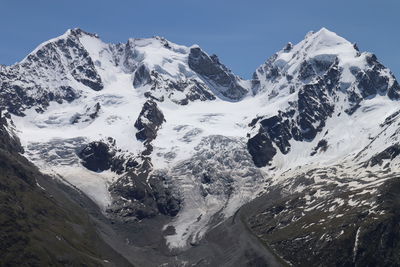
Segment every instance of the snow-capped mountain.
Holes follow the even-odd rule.
[[[265,166],[272,182],[261,197],[267,204],[257,212],[249,221],[254,232],[294,265],[339,266],[396,265],[390,256],[397,253],[392,238],[397,235],[397,228],[392,226],[398,219],[395,203],[392,199],[399,175],[398,142],[398,104],[400,86],[391,72],[381,64],[373,54],[359,51],[356,45],[325,29],[310,33],[297,45],[288,44],[271,58],[254,73],[253,92],[265,95],[269,99],[268,104],[277,108],[261,112],[251,123],[253,130],[248,141],[248,147],[255,164],[260,167]],[[304,250],[312,251],[311,256],[304,257]],[[276,191],[280,192],[280,198],[276,200]]]
[[[197,46],[189,47],[179,46],[159,37],[144,39],[131,39],[125,44],[105,44],[96,35],[87,33],[79,29],[74,29],[41,45],[20,63],[4,68],[2,83],[3,104],[10,112],[20,116],[14,118],[28,157],[47,173],[61,177],[84,192],[110,214],[130,220],[141,220],[159,213],[174,216],[182,209],[178,216],[202,218],[194,230],[183,231],[179,236],[179,247],[185,246],[187,240],[205,230],[211,216],[219,212],[226,203],[228,196],[220,196],[219,192],[207,198],[200,182],[195,177],[186,179],[181,183],[167,175],[159,176],[157,172],[171,171],[175,165],[196,155],[196,148],[200,142],[210,142],[213,136],[218,137],[219,132],[211,129],[222,116],[230,125],[234,119],[219,112],[229,112],[222,104],[231,104],[244,98],[248,93],[249,82],[241,80],[220,63],[216,56],[209,56]],[[184,187],[198,187],[194,201],[203,198],[204,206],[194,214],[188,198],[183,203]],[[215,111],[199,112],[204,102],[217,102],[209,107]],[[184,227],[179,220],[175,224]],[[250,197],[245,197],[243,201],[248,201]],[[242,142],[233,140],[227,143]],[[240,145],[246,154],[245,146]],[[185,209],[190,215],[184,215]],[[245,127],[232,125],[236,128]]]
[[[249,148],[253,155],[257,155],[260,149],[269,153],[262,153],[265,157],[254,157],[259,166],[265,166],[271,161],[277,152],[275,146],[283,154],[313,153],[309,149],[304,151],[304,143],[314,143],[315,150],[331,147],[337,151],[330,154],[340,158],[353,152],[359,147],[367,144],[366,136],[361,137],[357,131],[358,140],[365,143],[357,143],[350,140],[355,129],[363,128],[364,124],[349,129],[343,125],[356,123],[365,124],[365,120],[360,118],[373,109],[374,114],[378,115],[378,109],[382,111],[381,116],[387,116],[396,110],[400,87],[392,73],[378,62],[375,55],[368,53],[360,53],[355,45],[325,29],[321,29],[318,33],[309,33],[303,41],[296,45],[289,44],[282,50],[277,53],[255,72],[253,83],[253,92],[265,93],[269,99],[269,105],[279,105],[274,113],[258,117],[251,123],[255,126],[259,120],[261,127],[258,134],[249,141]],[[378,121],[372,127],[379,131],[377,125],[382,121]],[[371,129],[364,131],[366,135],[373,133]],[[344,143],[347,148],[339,148],[340,143]],[[328,139],[336,143],[325,143]],[[367,124],[372,125],[370,117]],[[264,144],[257,148],[260,141]],[[351,132],[346,134],[346,128]],[[288,164],[282,164],[286,169]],[[349,148],[350,143],[355,146]],[[300,155],[303,159],[307,155]]]
[[[295,264],[303,264],[314,257],[305,258],[293,251],[305,244],[314,250],[316,258],[326,245],[330,249],[332,239],[341,240],[341,235],[357,239],[346,259],[354,263],[365,259],[359,251],[368,232],[350,214],[365,214],[369,227],[389,213],[382,210],[380,196],[391,179],[397,175],[400,162],[396,158],[399,153],[398,136],[400,87],[393,74],[378,61],[374,54],[359,51],[356,45],[323,28],[317,32],[311,32],[297,45],[289,43],[257,69],[249,82],[233,74],[215,55],[210,56],[198,46],[187,47],[175,44],[163,38],[129,39],[126,43],[106,44],[97,35],[74,29],[40,45],[22,61],[13,66],[0,66],[0,105],[14,125],[9,133],[16,133],[24,149],[24,155],[44,172],[85,194],[97,204],[109,220],[138,227],[145,237],[153,231],[162,236],[162,241],[154,241],[162,254],[173,252],[181,255],[181,264],[207,240],[207,234],[224,226],[229,218],[235,218],[244,204],[253,212],[244,215],[250,229],[287,260]],[[343,230],[326,224],[333,218],[348,218],[349,230]],[[220,260],[216,255],[213,260],[205,259],[210,265]],[[317,230],[309,231],[310,226],[322,224]],[[134,239],[131,246],[142,247]],[[157,225],[149,230],[145,224]]]

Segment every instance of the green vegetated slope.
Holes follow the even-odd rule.
[[[129,265],[124,259],[117,254],[101,240],[88,214],[76,203],[67,198],[61,193],[55,195],[59,189],[52,187],[49,192],[38,185],[36,181],[44,181],[51,178],[43,176],[29,161],[19,154],[22,149],[18,141],[10,137],[5,127],[7,123],[6,119],[0,115],[0,240],[0,266],[121,266]]]

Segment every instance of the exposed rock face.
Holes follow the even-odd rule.
[[[325,139],[321,139],[317,144],[317,145],[313,150],[310,155],[313,156],[320,152],[326,152],[326,150],[327,150],[329,146],[327,141]]]
[[[180,206],[182,201],[176,193],[172,191],[171,185],[165,178],[165,174],[160,173],[156,174],[151,174],[152,166],[148,159],[144,159],[143,163],[135,169],[135,171],[130,172],[111,185],[110,190],[115,199],[111,207],[106,211],[110,214],[127,221],[132,220],[140,220],[153,217],[160,213],[169,216],[176,216],[180,209]]]
[[[240,100],[243,96],[247,94],[247,90],[239,84],[239,79],[233,74],[223,65],[219,61],[216,55],[211,56],[211,57],[206,54],[198,47],[190,48],[190,51],[188,61],[190,68],[199,74],[207,81],[211,83],[215,86],[217,92],[221,94],[228,99],[236,101]]]
[[[139,116],[134,125],[138,131],[136,134],[136,139],[149,143],[156,138],[158,129],[160,128],[162,124],[165,120],[163,113],[159,109],[155,101],[149,100],[144,103],[144,104]]]
[[[70,120],[71,124],[75,124],[81,122],[91,122],[96,119],[99,115],[99,113],[101,110],[101,106],[99,102],[98,102],[93,106],[85,108],[87,109],[82,113],[76,113]]]
[[[269,136],[268,136],[264,133],[259,133],[250,139],[249,139],[247,144],[248,150],[252,157],[254,164],[258,167],[263,167],[267,165],[273,158],[276,154],[276,150],[271,141]]]
[[[134,87],[138,87],[146,85],[152,82],[151,75],[149,69],[145,66],[147,65],[140,65],[136,70],[134,73],[134,77],[133,82]]]
[[[92,142],[82,149],[78,154],[82,161],[83,166],[92,171],[99,172],[110,169],[112,160],[114,153],[109,149],[108,145],[102,142]]]
[[[181,99],[178,101],[173,101],[176,103],[182,105],[186,105],[190,103],[188,102],[193,102],[198,100],[200,101],[215,100],[216,98],[208,89],[205,85],[197,80],[193,79],[188,79],[190,80],[177,82],[171,81],[169,82],[169,86],[172,90],[176,90],[178,92],[185,92],[186,89],[185,98]]]
[[[78,148],[77,155],[81,160],[81,164],[86,168],[92,171],[97,172],[101,172],[106,170],[110,170],[118,174],[121,174],[138,167],[140,159],[139,159],[133,155],[125,154],[117,154],[120,149],[116,147],[115,140],[110,137],[103,141],[97,141],[91,142],[82,146]],[[81,140],[78,144],[85,141]]]
[[[366,56],[367,66],[368,66],[366,70],[361,70],[354,68],[353,73],[357,79],[358,87],[361,92],[362,97],[365,98],[379,94],[386,94],[392,99],[398,99],[399,97],[400,87],[397,81],[393,79],[393,74],[388,72],[387,68],[382,65],[374,54],[367,53]]]
[[[2,149],[8,151],[12,151],[16,153],[21,153],[25,152],[21,145],[19,139],[14,135],[10,135],[10,130],[12,129],[12,125],[9,125],[12,123],[10,115],[6,112],[1,110],[1,107],[0,109],[0,149]]]
[[[298,100],[289,107],[286,112],[280,112],[275,116],[259,120],[260,128],[258,134],[249,139],[249,151],[256,160],[258,166],[266,166],[272,159],[275,154],[270,152],[275,150],[272,144],[279,148],[282,154],[289,154],[291,145],[290,142],[293,138],[296,141],[309,141],[314,139],[316,135],[324,129],[327,118],[331,116],[334,111],[334,107],[331,103],[328,88],[323,79],[319,79],[317,83],[304,85],[298,93]],[[262,142],[262,146],[258,146],[259,149],[253,144]],[[265,151],[266,156],[260,156],[261,150]]]
[[[202,101],[215,100],[216,98],[207,86],[203,83],[195,79],[187,79],[175,81],[161,76],[161,75],[154,71],[151,72],[149,85],[151,86],[149,91],[144,94],[146,98],[160,102],[163,102],[165,99],[165,92],[167,92],[167,97],[177,104],[182,105],[186,105],[191,102],[198,101],[196,100]],[[175,95],[180,95],[180,97],[175,97]],[[163,92],[161,92],[160,87],[161,87]]]
[[[389,162],[395,158],[399,155],[400,155],[400,145],[398,144],[393,144],[385,149],[381,152],[378,153],[372,157],[371,158],[367,163],[369,165],[373,167],[374,166],[378,164],[378,165],[382,165],[384,161],[384,160],[388,160]]]

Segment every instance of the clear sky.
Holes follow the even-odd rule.
[[[394,0],[282,0],[278,1],[244,0],[168,0],[107,0],[24,0],[0,0],[0,64],[10,65],[22,59],[40,43],[62,34],[69,28],[79,27],[89,32],[98,33],[104,42],[124,42],[130,37],[149,37],[158,35],[178,44],[188,45],[197,44],[210,54],[216,53],[222,62],[239,75],[248,79],[256,68],[275,52],[279,50],[289,41],[295,43],[301,40],[307,32],[325,27],[352,42],[356,42],[361,50],[375,53],[383,64],[390,68],[400,79],[400,0]]]

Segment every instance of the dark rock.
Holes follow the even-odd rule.
[[[134,74],[134,76],[133,83],[134,87],[138,87],[146,85],[150,83],[151,83],[152,79],[151,78],[150,72],[147,67],[143,64],[139,67],[137,68]]]
[[[289,121],[288,119],[284,119],[280,116],[275,116],[268,118],[261,121],[260,122],[261,125],[264,130],[268,132],[268,134],[273,142],[275,143],[283,154],[287,154],[290,150],[290,145],[289,141],[291,138],[291,134],[290,130]]]
[[[312,66],[309,62],[305,61],[301,64],[299,72],[299,79],[300,79],[304,81],[316,76],[316,74]]]
[[[247,94],[247,90],[240,85],[236,76],[231,73],[225,66],[220,63],[218,59],[215,55],[210,57],[199,48],[195,47],[196,48],[191,48],[188,60],[189,67],[203,77],[208,82],[210,82],[216,86],[218,93],[227,98],[235,101],[240,100],[243,96]]]
[[[60,86],[60,90],[64,92],[64,95],[63,99],[70,103],[79,97],[76,93],[72,87],[68,86]],[[51,92],[49,92],[49,101],[51,101],[55,100],[55,97],[53,93]]]
[[[92,119],[94,119],[98,117],[98,114],[100,110],[101,106],[99,102],[97,102],[94,107],[94,108],[93,112],[89,114],[89,117]]]
[[[261,74],[265,76],[265,78],[273,82],[275,82],[282,75],[279,69],[276,65],[273,64],[277,57],[277,54],[275,54],[269,58],[264,64],[264,65],[260,67],[257,71]],[[253,74],[253,86],[257,86],[259,83],[259,78],[257,72],[256,72],[254,73]],[[253,87],[253,92],[257,92],[256,91]]]
[[[252,157],[254,164],[258,167],[263,167],[267,165],[273,158],[276,154],[276,150],[273,145],[269,137],[264,133],[258,133],[253,137],[249,139],[247,144],[248,150]]]
[[[103,89],[103,84],[99,75],[96,70],[93,62],[89,54],[80,42],[78,38],[83,34],[87,34],[82,31],[78,32],[72,32],[72,34],[65,39],[60,39],[54,43],[50,43],[46,46],[56,45],[58,49],[62,51],[65,58],[69,59],[69,66],[71,70],[71,74],[75,80],[83,84],[96,91]],[[47,53],[43,50],[42,52]],[[73,54],[70,52],[73,51]]]
[[[316,147],[314,148],[313,149],[313,150],[310,155],[313,156],[319,152],[325,152],[328,148],[328,144],[326,140],[325,139],[321,139],[318,143]]]
[[[135,169],[139,166],[139,160],[137,156],[126,153],[118,154],[117,151],[122,151],[116,145],[115,139],[109,137],[105,140],[92,142],[88,144],[82,146],[75,152],[81,160],[81,164],[88,169],[92,171],[99,172],[106,170],[110,170],[118,174],[122,174]],[[84,140],[79,139],[78,142],[83,144]],[[54,152],[60,155],[60,151],[57,150]],[[66,155],[65,158],[67,158],[71,155]],[[58,144],[51,144],[56,146]],[[44,148],[49,147],[45,145]],[[72,142],[71,145],[75,145]]]
[[[110,169],[113,156],[114,156],[114,152],[111,151],[108,145],[102,142],[98,141],[99,142],[92,142],[87,145],[80,150],[77,154],[81,158],[83,166],[92,171],[99,172]]]
[[[183,83],[184,87],[183,87],[177,83],[172,83],[172,88],[179,90],[189,87],[189,91],[186,93],[186,97],[178,102],[178,104],[184,105],[188,105],[189,101],[194,101],[198,100],[202,101],[211,100],[215,100],[216,98],[203,84],[194,79],[191,79],[190,82],[193,85],[189,85],[189,83]]]
[[[157,103],[151,100],[147,100],[144,104],[139,116],[134,125],[138,131],[136,134],[136,139],[149,143],[156,138],[158,130],[162,124],[165,120],[164,116],[160,109],[158,109]]]
[[[121,208],[128,206],[131,213],[127,214],[125,210],[124,215],[126,217],[133,216],[140,220],[144,218],[149,218],[155,216],[157,213],[169,216],[176,216],[180,209],[182,201],[174,194],[168,186],[166,186],[162,175],[156,174],[148,177],[152,167],[151,164],[145,163],[138,167],[136,171],[129,173],[111,185],[109,190],[114,196],[116,198],[122,197],[124,201],[120,199],[115,203],[113,205],[109,212],[113,212],[121,215]],[[128,203],[124,200],[132,200]],[[121,201],[124,204],[117,204]]]
[[[293,47],[293,45],[290,41],[289,43],[287,43],[283,50],[283,51],[287,53],[291,51]]]
[[[392,123],[396,121],[396,118],[397,120],[400,114],[400,110],[397,111],[390,115],[386,118],[385,117],[385,121],[381,124],[380,123],[380,127],[383,127],[391,125]]]
[[[388,90],[388,97],[392,100],[399,100],[400,98],[400,86],[397,81],[394,81],[392,85]]]
[[[285,112],[279,112],[279,114],[265,119],[254,119],[251,124],[260,123],[259,133],[252,138],[248,140],[248,145],[249,151],[252,156],[255,163],[258,167],[266,166],[276,154],[276,150],[272,145],[272,143],[276,145],[282,154],[286,154],[290,152],[290,141],[292,138],[297,141],[310,141],[314,139],[318,132],[322,131],[325,125],[325,121],[333,114],[334,107],[330,101],[329,95],[329,91],[325,90],[327,86],[323,79],[318,79],[317,83],[306,84],[299,90],[297,104],[291,107]]]
[[[175,227],[174,227],[170,225],[163,231],[163,233],[165,236],[170,235],[174,235],[176,234],[176,230]]]
[[[339,62],[337,58],[336,57],[334,62],[326,72],[323,77],[324,83],[326,87],[326,88],[330,94],[334,94],[336,92],[335,91],[339,90],[340,85],[340,81],[342,70],[338,67]]]
[[[173,216],[177,215],[181,207],[181,200],[174,194],[164,185],[162,176],[156,175],[152,175],[150,181],[150,185],[153,190],[153,193],[159,212],[165,215]]]
[[[14,136],[10,135],[9,130],[8,130],[10,126],[8,120],[6,119],[10,119],[8,113],[0,108],[0,149],[11,152],[16,153],[23,153],[24,151],[17,136]]]
[[[297,121],[301,135],[301,140],[312,140],[316,136],[317,132],[321,131],[325,125],[326,119],[334,112],[334,107],[329,100],[328,93],[326,90],[320,90],[324,87],[325,83],[321,80],[315,84],[305,85],[302,90],[299,91],[298,102],[298,110],[299,114],[297,118]]]
[[[362,100],[362,99],[361,95],[360,95],[354,91],[348,91],[347,94],[348,94],[348,98],[350,103],[350,108],[346,109],[345,111],[348,115],[352,115],[361,105],[360,104]]]
[[[399,155],[400,155],[400,144],[397,144],[397,143],[388,147],[384,150],[382,152],[378,153],[372,157],[371,158],[367,163],[367,165],[373,166],[378,165],[382,165],[383,161],[383,160],[387,159],[388,160],[392,160]]]

